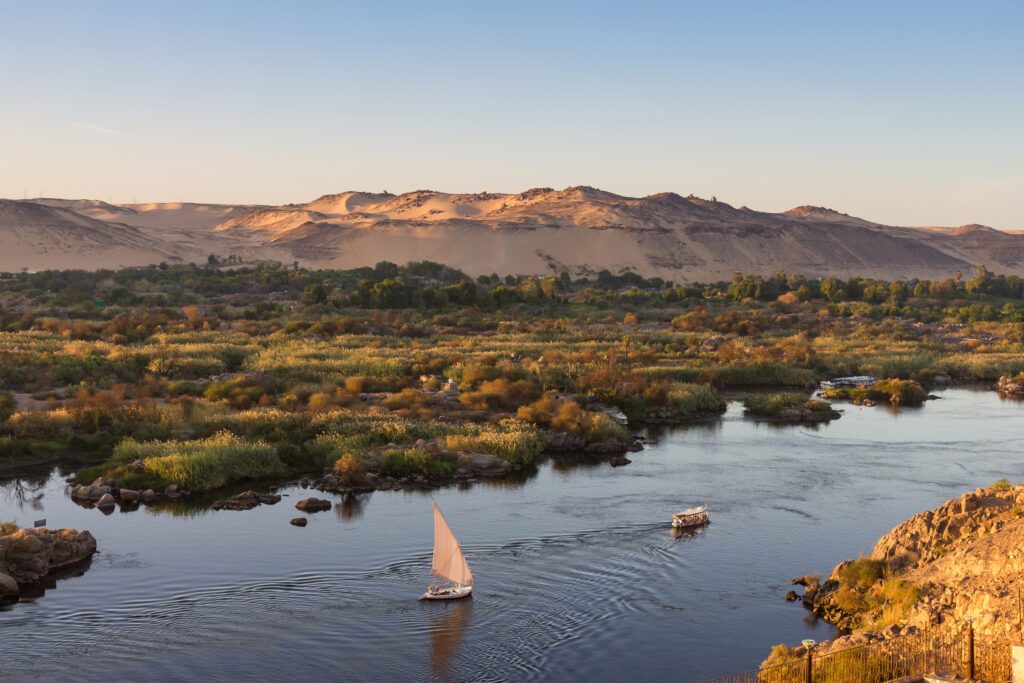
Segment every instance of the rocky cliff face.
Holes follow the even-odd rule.
[[[96,552],[97,542],[90,532],[71,529],[23,528],[5,536],[0,536],[0,603],[17,600],[20,593],[20,586],[39,582],[55,571],[69,568],[90,558]]]
[[[895,626],[920,628],[943,623],[973,621],[976,631],[995,636],[1019,636],[1022,632],[1024,617],[1024,486],[1011,487],[1006,483],[971,492],[917,515],[897,526],[878,541],[868,560],[841,563],[824,583],[808,579],[803,601],[817,614],[843,628],[880,622],[887,607],[885,583],[899,582],[901,596],[909,596],[895,621]],[[862,567],[875,567],[878,572],[877,582],[851,587],[850,568],[858,564]],[[877,602],[866,601],[866,613],[852,614],[849,605],[858,603],[848,596],[858,590],[879,596]]]

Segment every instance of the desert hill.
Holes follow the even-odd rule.
[[[20,201],[0,200],[0,270],[15,271],[25,268],[114,268],[145,263],[180,260],[196,256],[130,226],[96,219],[56,204],[50,205]]]
[[[10,247],[0,254],[0,270],[55,267],[100,267],[108,264],[137,265],[172,259],[204,261],[209,254],[299,262],[312,267],[354,267],[387,261],[433,260],[473,274],[544,274],[566,270],[576,273],[628,270],[678,281],[720,280],[739,272],[768,274],[782,270],[812,276],[851,276],[945,278],[957,270],[968,273],[982,263],[994,271],[1024,275],[1024,235],[973,225],[956,228],[909,228],[882,225],[819,206],[801,206],[782,213],[768,213],[692,196],[664,193],[635,198],[583,186],[562,189],[538,188],[515,194],[455,194],[423,190],[401,194],[354,192],[325,195],[304,204],[250,206],[182,203],[113,205],[93,200],[42,199],[3,203],[31,208],[38,218],[11,210],[0,213],[0,234]],[[89,257],[105,239],[116,252],[97,261]]]

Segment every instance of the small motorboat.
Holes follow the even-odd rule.
[[[435,501],[433,505],[434,517],[434,546],[431,573],[434,577],[447,580],[449,584],[431,584],[419,600],[453,600],[469,597],[472,593],[473,576],[459,543]]]
[[[711,522],[710,521],[706,504],[701,506],[692,507],[673,514],[672,527],[678,529],[685,529],[701,527]]]

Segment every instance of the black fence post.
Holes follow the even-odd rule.
[[[972,680],[975,678],[975,634],[972,620],[968,624],[968,678]]]
[[[812,652],[810,647],[807,648],[805,663],[805,672],[804,683],[812,683]]]

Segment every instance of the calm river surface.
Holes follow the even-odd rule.
[[[877,538],[904,518],[1002,476],[1024,481],[1019,437],[1024,431],[1024,404],[1000,400],[994,393],[956,389],[916,410],[846,407],[843,418],[821,428],[775,427],[746,420],[734,402],[722,421],[665,432],[627,467],[548,462],[524,482],[441,489],[433,493],[465,548],[477,581],[473,600],[457,603],[422,603],[415,600],[427,584],[433,531],[429,493],[379,492],[312,516],[306,529],[288,525],[302,488],[284,488],[282,503],[243,512],[152,508],[106,516],[70,502],[59,470],[32,480],[0,481],[0,519],[47,519],[51,527],[87,528],[96,536],[101,550],[84,576],[62,580],[42,597],[0,610],[0,677],[4,682],[145,680],[208,681],[319,679],[373,681],[499,681],[503,680],[684,681],[756,667],[773,643],[831,638],[833,630],[783,598],[792,577],[811,572],[827,573],[837,561],[869,551]],[[702,533],[675,538],[668,526],[673,510],[704,501],[710,506],[713,522]]]

